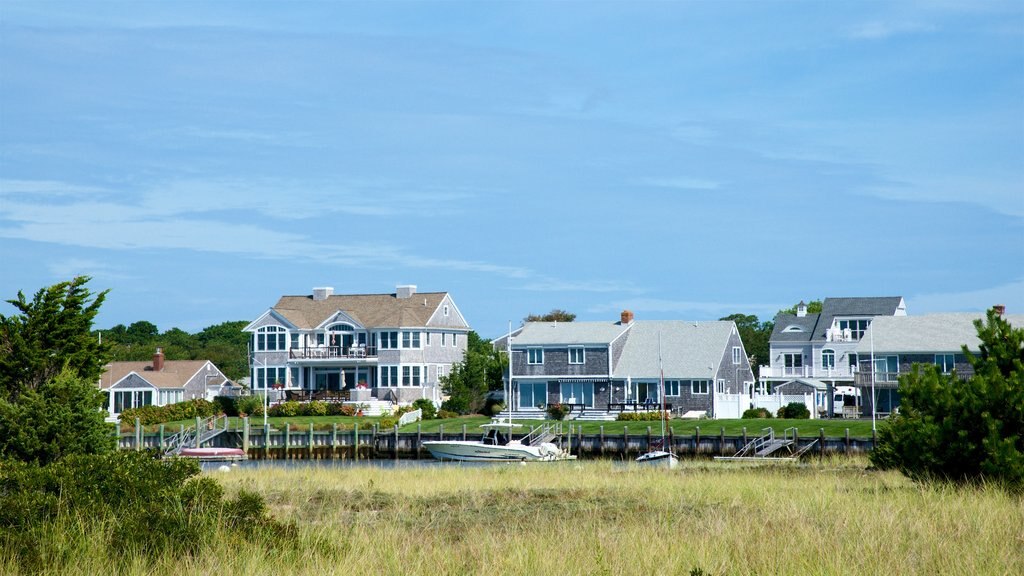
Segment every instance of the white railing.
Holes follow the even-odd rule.
[[[783,367],[761,366],[759,372],[761,378],[781,378],[792,377],[796,378],[800,377],[807,378],[852,378],[856,371],[853,367],[847,366],[838,366],[830,368],[825,368],[818,366]]]

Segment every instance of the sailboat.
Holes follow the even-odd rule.
[[[507,352],[509,360],[509,369],[508,388],[505,392],[505,403],[510,417],[506,419],[494,418],[491,423],[482,425],[485,434],[479,441],[459,440],[425,441],[422,445],[428,449],[433,457],[439,460],[470,461],[479,462],[517,462],[575,460],[576,456],[568,453],[551,442],[546,441],[550,436],[546,428],[537,428],[527,438],[532,438],[532,442],[512,439],[512,430],[523,426],[512,422],[511,416],[512,410],[511,390],[512,372],[511,336],[512,332],[510,322],[507,340]]]
[[[665,437],[666,417],[665,402],[664,373],[662,359],[662,353],[661,334],[659,331],[659,386],[660,406],[661,436],[660,449],[651,450],[638,457],[635,461],[640,464],[651,466],[664,466],[670,469],[675,469],[678,465],[678,457],[670,451],[664,450],[665,444]]]

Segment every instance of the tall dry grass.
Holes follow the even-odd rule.
[[[217,475],[229,492],[245,487],[265,495],[275,517],[298,522],[302,536],[296,547],[274,552],[227,541],[211,543],[211,550],[197,558],[162,558],[154,565],[140,561],[113,571],[95,540],[82,543],[85,556],[80,574],[105,572],[152,574],[687,574],[697,567],[710,574],[1024,574],[1024,502],[995,488],[960,488],[917,485],[894,473],[866,472],[864,461],[832,460],[807,466],[756,468],[688,462],[675,471],[633,468],[607,462],[588,462],[488,467],[435,466],[419,468],[264,468]]]

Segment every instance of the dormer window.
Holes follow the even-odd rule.
[[[804,332],[804,330],[801,326],[795,325],[791,325],[786,327],[783,331],[785,333],[795,333]]]

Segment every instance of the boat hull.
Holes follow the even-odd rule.
[[[423,446],[428,449],[433,457],[440,460],[479,462],[519,462],[564,460],[575,459],[575,456],[568,456],[556,448],[546,449],[539,447],[520,444],[498,445],[491,445],[473,441],[423,441]]]
[[[678,459],[675,455],[665,451],[654,451],[643,454],[636,459],[636,463],[649,466],[663,466],[675,469],[678,465]]]

